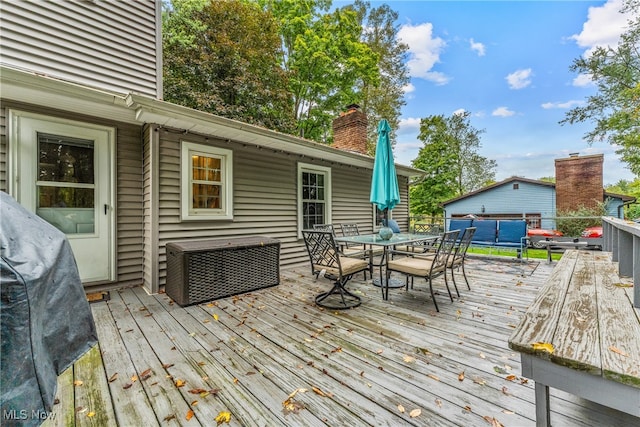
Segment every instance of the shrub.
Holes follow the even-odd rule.
[[[601,217],[607,215],[607,208],[606,203],[599,203],[595,208],[589,208],[582,206],[575,210],[561,211],[557,211],[556,227],[566,236],[579,237],[584,229],[589,227],[602,225]]]

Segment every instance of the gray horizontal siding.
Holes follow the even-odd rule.
[[[0,11],[2,18],[2,62],[11,65],[79,83],[117,92],[137,92],[158,98],[162,96],[160,75],[161,53],[156,51],[159,31],[156,27],[156,12],[157,3],[153,0],[125,1],[47,1],[37,2],[16,0],[0,2]]]
[[[337,224],[351,222],[358,223],[363,232],[372,232],[373,213],[369,198],[371,170],[316,161],[284,153],[275,153],[271,150],[245,147],[241,144],[210,141],[201,136],[176,134],[162,129],[160,133],[159,198],[158,227],[159,233],[159,284],[164,285],[166,274],[166,261],[165,246],[167,242],[258,235],[262,235],[281,240],[281,266],[289,266],[309,263],[303,240],[297,239],[297,161],[332,167],[332,223]],[[194,143],[208,144],[234,150],[234,221],[180,221],[180,144],[181,138]],[[406,212],[406,202],[399,212]],[[407,189],[402,190],[406,200]]]

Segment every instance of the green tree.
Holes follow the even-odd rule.
[[[412,215],[426,215],[436,216],[440,214],[442,210],[440,204],[446,200],[480,188],[495,180],[495,172],[496,164],[495,160],[490,160],[478,154],[480,146],[480,135],[483,131],[473,128],[469,121],[469,112],[448,117],[441,115],[428,117],[421,120],[419,138],[424,144],[416,158],[412,163],[414,167],[425,171],[426,175],[424,179],[410,189],[411,211]]]
[[[398,13],[394,11],[386,4],[372,9],[370,3],[360,0],[356,0],[354,4],[360,18],[361,26],[363,30],[362,39],[378,57],[378,62],[377,66],[380,74],[380,83],[376,85],[369,82],[363,81],[362,94],[362,111],[367,115],[369,123],[368,128],[369,154],[374,154],[377,135],[377,125],[381,119],[386,119],[390,125],[392,130],[390,137],[392,143],[395,147],[396,135],[395,131],[398,129],[402,106],[405,105],[404,96],[404,87],[410,82],[407,66],[405,61],[408,48],[406,44],[400,42],[397,37],[398,28],[395,24],[398,19]]]
[[[629,12],[628,28],[622,35],[618,47],[598,47],[591,56],[575,59],[571,67],[572,71],[590,76],[597,88],[597,93],[587,99],[586,105],[572,108],[560,123],[563,124],[590,121],[594,123],[594,128],[584,136],[588,142],[605,141],[620,147],[617,151],[635,174],[640,177],[640,0],[625,0],[622,12]]]
[[[369,85],[379,85],[378,55],[365,43],[361,39],[362,30],[356,11],[350,6],[329,11],[332,2],[328,0],[259,0],[260,4],[279,21],[284,53],[283,67],[289,74],[289,89],[293,99],[293,108],[298,135],[321,142],[331,142],[331,122],[345,106],[353,103],[362,104],[362,88]]]
[[[165,100],[196,109],[285,132],[291,132],[294,124],[292,112],[292,98],[288,90],[287,73],[281,68],[282,54],[278,24],[271,14],[260,9],[256,3],[238,0],[173,0],[171,4],[166,4],[163,13],[164,82]]]

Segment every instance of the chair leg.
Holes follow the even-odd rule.
[[[444,279],[446,288],[450,298],[451,302],[453,302],[453,298],[451,293],[450,290],[448,283],[446,271],[446,269],[445,267],[444,274]]]
[[[458,297],[460,297],[460,296],[455,279],[454,270],[455,269],[451,268],[451,275],[455,290]],[[445,270],[445,274],[446,276],[446,272]]]
[[[461,267],[463,274],[463,276],[467,285],[469,291],[470,289],[470,285],[468,279],[466,275],[465,266],[464,259],[461,265]]]
[[[439,310],[436,299],[435,298],[434,291],[433,293],[432,280],[430,276],[429,279],[429,285],[430,293],[432,297],[437,313]]]

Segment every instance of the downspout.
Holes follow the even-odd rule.
[[[623,202],[623,204],[618,206],[617,211],[618,209],[618,212],[617,217],[620,219],[624,219],[623,210],[624,207],[627,206],[631,205],[636,203],[637,199],[633,199],[627,202]]]

